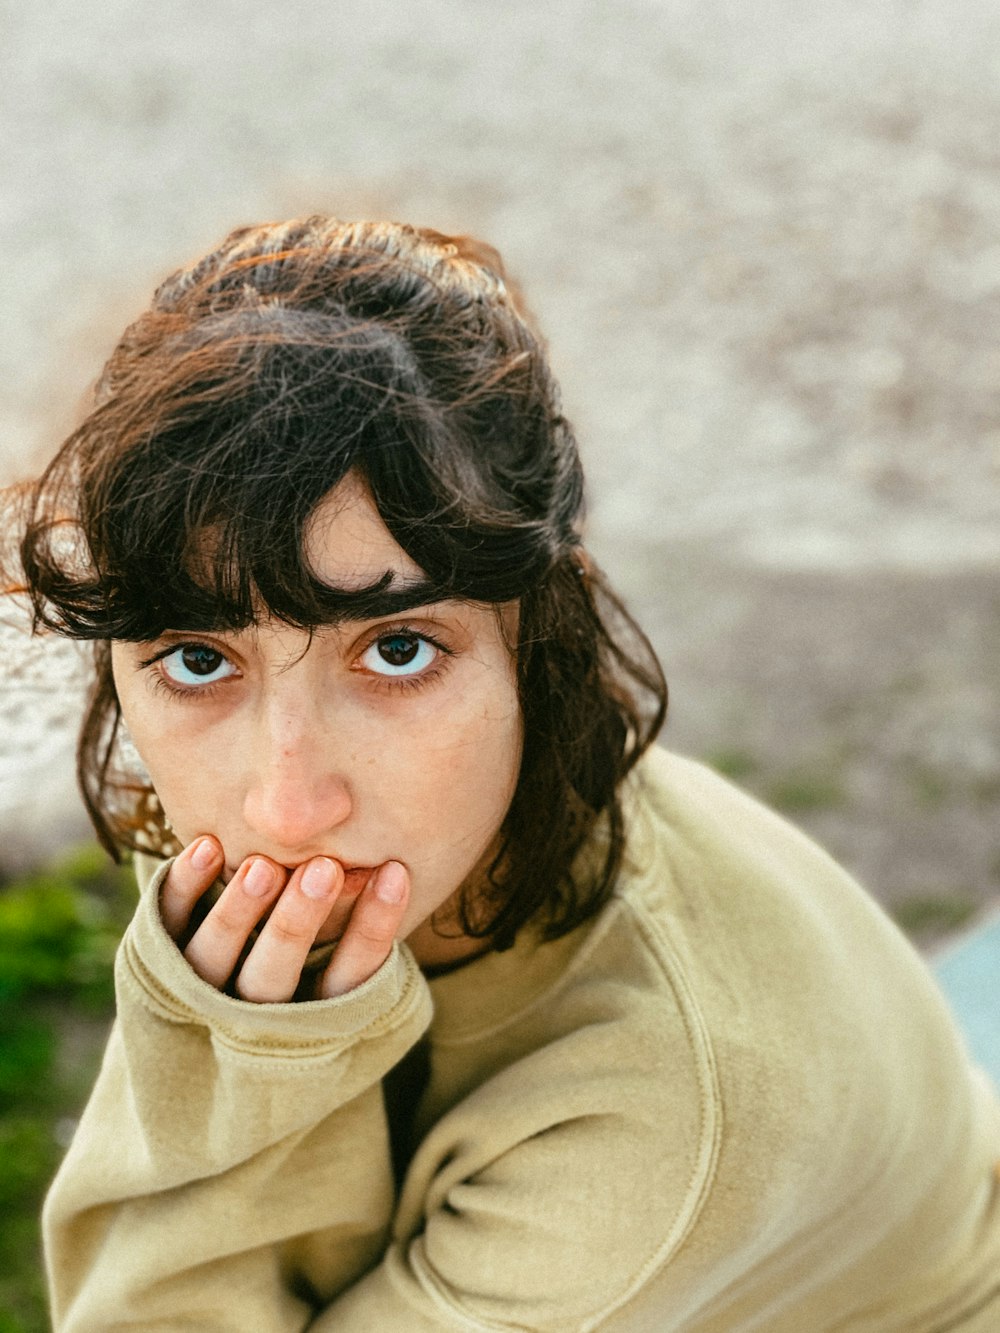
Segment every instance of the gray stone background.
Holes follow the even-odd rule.
[[[1000,554],[1000,9],[985,0],[494,0],[411,0],[407,3],[55,0],[31,6],[0,0],[0,473],[7,482],[32,476],[71,424],[113,340],[164,273],[214,244],[234,224],[316,210],[391,217],[484,235],[502,250],[544,326],[589,471],[591,545],[651,632],[672,683],[668,744],[705,757],[807,826],[925,941],[1000,895],[1000,628],[997,571]],[[85,830],[70,767],[83,670],[76,650],[28,639],[14,607],[0,625],[0,865],[9,871],[51,853]]]

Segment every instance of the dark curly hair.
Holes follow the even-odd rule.
[[[387,578],[360,592],[333,589],[316,580],[303,555],[303,533],[318,504],[350,471],[363,478],[391,535],[427,576],[428,597],[520,606],[516,665],[525,739],[519,779],[487,882],[461,904],[463,928],[503,949],[530,918],[552,939],[586,919],[607,900],[625,848],[619,785],[662,725],[666,685],[654,651],[579,544],[584,485],[577,451],[541,342],[495,251],[478,241],[385,222],[348,223],[318,216],[238,230],[202,260],[166,279],[148,311],[125,332],[98,383],[95,406],[27,494],[20,559],[36,627],[95,642],[96,678],[77,749],[80,785],[99,838],[112,855],[150,844],[163,855],[172,849],[153,792],[128,779],[116,758],[121,716],[110,668],[111,640],[147,641],[167,630],[239,630],[265,615],[307,630],[345,618],[368,618],[396,612]],[[598,858],[577,856],[589,840],[601,846]]]

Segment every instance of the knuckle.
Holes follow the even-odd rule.
[[[231,900],[222,899],[212,910],[209,918],[213,929],[228,937],[248,935],[253,923],[235,908]]]
[[[161,892],[161,897],[184,901],[192,899],[200,893],[203,887],[193,875],[184,873],[184,867],[175,863],[169,870],[162,883]]]
[[[303,943],[311,943],[314,933],[312,928],[297,920],[274,913],[269,920],[265,929],[269,936],[276,942],[299,945]]]
[[[393,938],[393,931],[360,921],[351,935],[351,943],[355,945],[361,945],[372,951],[377,950],[383,950],[387,952],[391,946]]]
[[[385,911],[381,903],[370,901],[361,905],[353,914],[346,932],[353,942],[365,944],[373,947],[388,948],[393,940],[397,924],[395,911]]]

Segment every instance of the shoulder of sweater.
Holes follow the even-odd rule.
[[[805,833],[745,791],[700,762],[653,746],[634,769],[623,794],[628,848],[616,892],[642,916],[675,911],[695,894],[705,901],[717,893],[732,894],[738,886],[741,899],[764,890],[766,897],[776,890],[798,898],[812,886],[856,896],[862,892],[851,876]]]

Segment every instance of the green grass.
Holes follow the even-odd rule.
[[[796,766],[775,774],[749,750],[737,745],[710,751],[705,756],[705,762],[722,775],[756,792],[766,803],[791,816],[844,806],[848,799],[843,776],[844,756],[837,754]]]
[[[765,793],[766,800],[777,809],[787,814],[792,815],[842,807],[846,803],[847,795],[842,778],[836,766],[831,765],[822,767],[794,769],[768,783]]]
[[[896,922],[910,937],[918,940],[929,935],[942,934],[959,929],[969,922],[979,906],[978,900],[966,893],[950,893],[914,895],[893,905],[891,912]]]
[[[954,787],[953,777],[925,763],[910,763],[908,771],[904,769],[913,795],[920,805],[931,808],[937,807],[947,800]]]
[[[115,869],[97,847],[85,847],[46,870],[0,886],[0,1333],[44,1333],[49,1328],[39,1254],[38,1219],[42,1198],[61,1157],[64,1128],[77,1115],[96,1070],[102,1036],[113,1010],[112,962],[117,943],[134,906],[135,892],[130,871]],[[83,1061],[72,1048],[88,1032]]]
[[[716,750],[706,755],[706,762],[720,774],[736,782],[746,782],[757,774],[759,766],[754,756],[747,750],[736,748]]]

